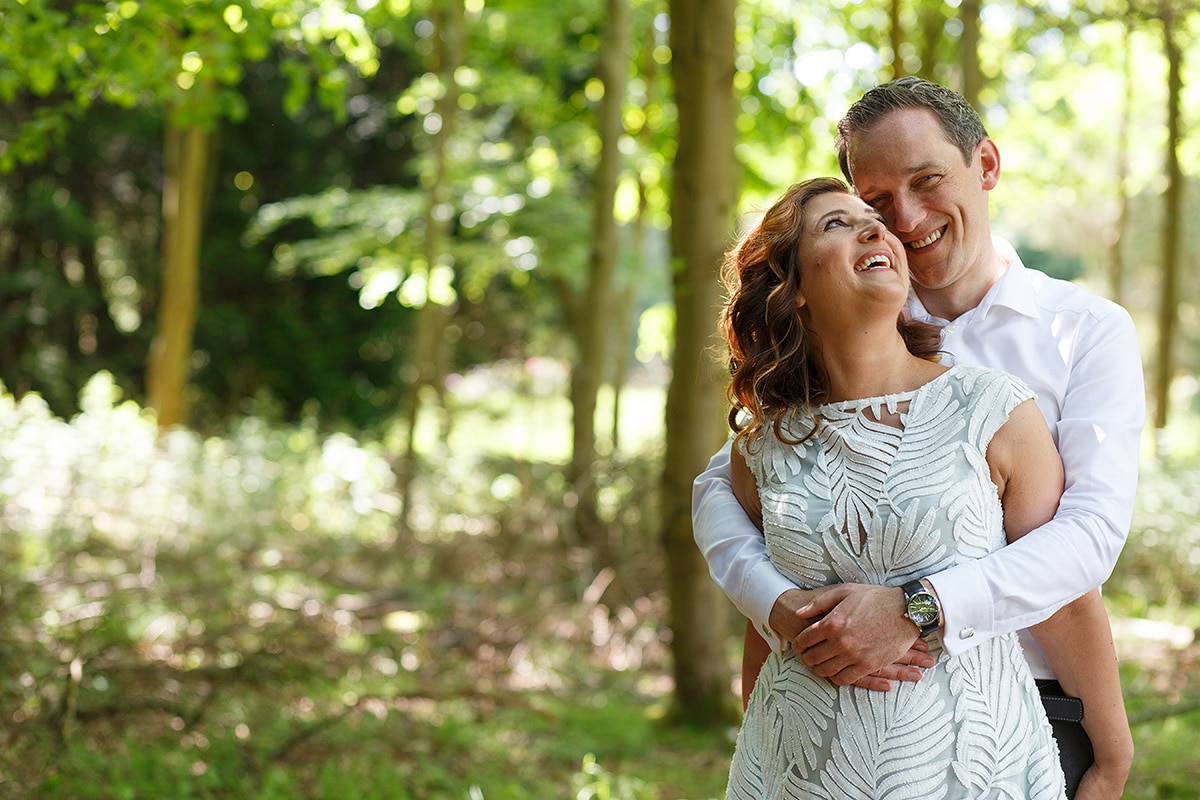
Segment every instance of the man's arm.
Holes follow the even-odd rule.
[[[1066,488],[1054,519],[984,559],[961,564],[929,578],[943,604],[946,634],[942,644],[952,656],[996,635],[1027,628],[1047,619],[1058,609],[1102,584],[1112,572],[1129,530],[1136,490],[1141,434],[1145,416],[1142,364],[1132,319],[1119,308],[1091,329],[1075,351],[1057,427],[1057,446],[1064,465]]]
[[[763,535],[746,513],[734,494],[731,481],[731,442],[727,442],[711,459],[707,469],[694,480],[692,511],[694,537],[709,566],[711,577],[773,648],[779,651],[789,643],[775,634],[770,624],[772,611],[783,594],[797,586],[777,570],[768,557]],[[802,624],[797,618],[795,623],[797,634]]]
[[[966,562],[927,578],[942,603],[945,651],[952,656],[995,636],[1036,625],[1068,603],[1100,585],[1108,577],[1123,546],[1132,514],[1145,405],[1140,352],[1131,318],[1121,309],[1097,323],[1077,346],[1061,408],[1057,443],[1066,473],[1066,489],[1054,518],[1015,542],[983,558]],[[799,613],[818,622],[808,627],[795,643],[803,662],[843,685],[896,660],[913,625],[901,616],[902,592],[896,588],[847,585],[819,597]]]

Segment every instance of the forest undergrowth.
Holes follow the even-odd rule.
[[[698,731],[669,724],[671,676],[655,500],[659,462],[653,451],[611,460],[600,475],[617,563],[604,564],[572,537],[561,464],[455,447],[428,452],[410,530],[400,530],[390,433],[371,438],[246,418],[218,437],[176,431],[159,438],[151,419],[98,375],[82,397],[83,413],[69,421],[54,418],[36,398],[0,400],[0,798],[299,798],[704,800],[722,796],[733,731]],[[1200,775],[1193,744],[1200,727],[1200,685],[1194,632],[1200,620],[1200,468],[1192,463],[1145,468],[1134,532],[1105,594],[1114,618],[1138,752],[1128,798],[1194,798]],[[738,627],[730,622],[730,671],[739,657]]]

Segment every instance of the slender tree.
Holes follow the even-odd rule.
[[[889,12],[889,27],[890,45],[892,52],[892,79],[903,77],[906,73],[903,62],[902,51],[905,41],[905,33],[902,18],[903,0],[891,0]]]
[[[1129,181],[1131,142],[1130,133],[1134,101],[1133,80],[1132,34],[1134,23],[1132,15],[1126,12],[1123,16],[1124,28],[1122,58],[1123,98],[1118,129],[1116,163],[1117,179],[1116,183],[1118,208],[1108,243],[1108,279],[1110,296],[1117,303],[1124,304],[1125,259],[1123,246],[1129,224]]]
[[[434,111],[425,117],[425,129],[428,134],[427,165],[423,179],[426,194],[421,261],[413,264],[413,274],[424,286],[423,296],[419,300],[412,353],[413,375],[408,391],[407,414],[407,443],[398,478],[401,501],[401,514],[397,525],[400,535],[409,531],[412,506],[412,489],[418,466],[417,436],[427,393],[441,398],[448,356],[445,336],[452,312],[452,298],[441,294],[452,282],[448,276],[453,274],[453,263],[445,245],[452,218],[448,165],[450,145],[455,135],[458,112],[459,90],[455,75],[464,60],[465,16],[462,0],[440,0],[430,9],[433,24],[430,70],[439,80],[440,94],[434,102]]]
[[[203,221],[208,202],[216,138],[215,124],[188,124],[179,122],[176,109],[168,109],[165,136],[161,251],[161,284],[155,332],[149,353],[146,373],[147,405],[155,410],[160,427],[166,428],[186,421],[185,387],[187,383],[200,295],[200,252]]]
[[[576,496],[575,518],[577,531],[582,542],[605,550],[608,543],[605,528],[597,507],[597,489],[594,470],[597,460],[595,413],[606,362],[606,346],[611,334],[613,292],[618,256],[617,226],[614,214],[614,205],[620,166],[619,142],[624,132],[623,114],[630,63],[629,51],[630,11],[628,0],[606,0],[607,21],[597,62],[596,74],[604,89],[597,110],[597,127],[599,138],[599,157],[593,175],[593,200],[591,249],[582,301],[573,316],[578,358],[571,373],[571,395],[573,414],[573,446],[569,477]]]
[[[979,108],[979,97],[983,81],[979,58],[981,0],[962,0],[959,10],[959,14],[962,25],[960,48],[962,83],[962,95],[972,107]]]
[[[666,445],[662,505],[675,683],[674,711],[681,719],[711,725],[728,718],[733,700],[723,646],[728,632],[725,600],[708,576],[706,565],[693,539],[690,515],[691,483],[720,443],[725,404],[719,370],[709,348],[715,329],[719,301],[718,270],[733,227],[738,178],[735,159],[734,36],[735,0],[671,0],[671,70],[675,85],[679,129],[672,184],[672,252],[674,257],[675,349],[666,409]]]
[[[1163,456],[1161,435],[1168,422],[1170,389],[1173,375],[1173,344],[1176,326],[1176,314],[1179,301],[1179,275],[1182,256],[1181,224],[1183,181],[1179,158],[1179,147],[1181,139],[1182,51],[1178,39],[1178,10],[1172,0],[1162,0],[1160,11],[1163,26],[1164,46],[1168,67],[1167,98],[1167,135],[1164,170],[1167,180],[1164,196],[1164,220],[1162,232],[1162,277],[1160,285],[1154,390],[1154,426],[1158,434],[1159,456]]]

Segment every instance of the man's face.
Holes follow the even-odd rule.
[[[905,246],[911,277],[923,299],[930,293],[975,293],[973,284],[984,275],[992,253],[988,220],[987,193],[995,184],[999,174],[999,159],[994,144],[987,138],[977,146],[969,163],[965,163],[960,150],[948,140],[932,111],[922,108],[905,108],[887,113],[871,130],[854,137],[849,154],[850,170],[857,193],[883,216],[889,228]],[[985,286],[971,302],[978,302],[986,290]]]

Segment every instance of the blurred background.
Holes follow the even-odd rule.
[[[1200,269],[1200,11],[1191,0],[992,1],[539,0],[11,0],[0,7],[0,633],[0,798],[720,798],[737,721],[741,620],[714,587],[690,536],[690,481],[723,440],[726,408],[714,335],[718,262],[743,220],[801,178],[837,173],[833,126],[861,92],[896,75],[919,74],[965,93],[1002,152],[1003,176],[992,200],[994,230],[1014,242],[1027,264],[1121,302],[1134,316],[1144,350],[1148,411],[1138,506],[1127,547],[1106,589],[1138,751],[1127,798],[1195,798],[1200,780],[1200,644]]]

